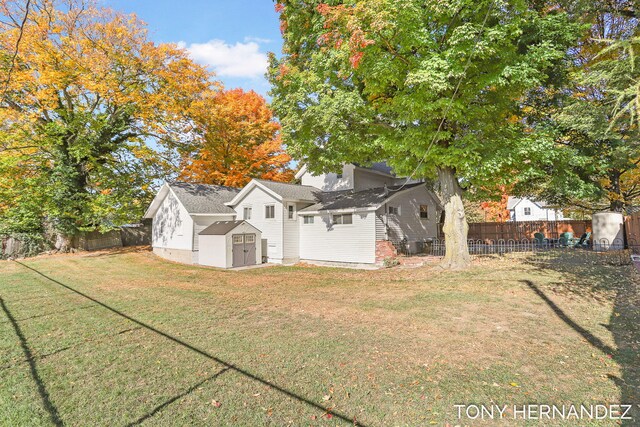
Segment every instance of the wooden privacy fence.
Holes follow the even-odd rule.
[[[559,221],[540,221],[506,222],[493,222],[473,223],[469,224],[468,240],[484,241],[515,240],[513,241],[526,240],[530,240],[534,238],[535,233],[542,233],[547,239],[558,239],[563,232],[572,232],[575,237],[580,237],[583,233],[592,231],[592,224],[591,220],[563,220]],[[443,237],[442,228],[440,224],[440,236]]]
[[[118,229],[103,233],[96,231],[87,233],[80,237],[77,247],[88,251],[128,246],[149,245],[151,238],[151,226],[147,224],[135,224],[137,225],[124,226]]]
[[[104,233],[101,233],[97,231],[89,232],[77,237],[74,243],[77,248],[83,250],[96,250],[129,246],[148,245],[151,243],[151,224],[136,224],[127,226]],[[0,259],[4,259],[12,257],[24,257],[37,255],[39,253],[52,249],[52,244],[46,241],[44,236],[17,235],[15,236],[0,236]]]
[[[624,220],[625,237],[628,245],[640,245],[640,213],[636,213],[625,217]]]

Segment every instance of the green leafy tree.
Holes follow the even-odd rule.
[[[567,10],[573,20],[581,24],[584,30],[578,43],[570,51],[572,60],[563,79],[557,80],[554,87],[548,86],[532,95],[528,100],[527,121],[549,144],[552,149],[541,151],[531,159],[531,173],[518,183],[518,191],[537,193],[545,199],[593,211],[608,209],[618,213],[635,204],[640,194],[640,148],[638,128],[640,65],[640,42],[638,38],[638,19],[632,3],[618,0],[606,1],[560,3],[555,6]]]
[[[104,229],[139,219],[150,198],[154,180],[165,174],[171,164],[164,156],[193,129],[188,115],[191,105],[203,91],[213,89],[211,74],[191,61],[184,50],[174,45],[157,45],[148,40],[145,25],[134,16],[117,13],[84,0],[33,2],[24,25],[17,25],[25,11],[16,0],[0,0],[0,12],[9,19],[0,21],[0,74],[3,83],[0,102],[0,221],[6,230],[32,230],[45,219],[58,233],[58,246],[64,250],[71,246],[75,235],[86,229]],[[153,141],[157,149],[149,148]]]
[[[284,55],[280,60],[272,56],[269,75],[272,84],[273,107],[283,126],[283,139],[293,157],[306,163],[312,171],[335,169],[342,163],[387,160],[398,173],[420,178],[437,178],[445,209],[446,256],[442,265],[447,268],[465,268],[470,260],[466,241],[467,229],[461,186],[495,187],[510,182],[531,137],[523,131],[523,123],[518,118],[521,97],[530,89],[543,85],[553,70],[566,58],[566,49],[574,41],[577,28],[568,22],[566,14],[524,1],[490,1],[450,0],[437,2],[380,0],[333,1],[326,3],[298,0],[278,0],[276,7],[280,12],[284,41]]]

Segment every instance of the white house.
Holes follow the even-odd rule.
[[[232,199],[240,190],[235,188],[209,185],[181,183],[170,184],[165,183],[160,190],[145,213],[144,218],[152,218],[152,243],[153,251],[160,256],[183,263],[198,264],[199,238],[199,233],[216,221],[234,221],[236,216],[235,211],[224,204]]]
[[[561,211],[548,206],[545,201],[536,201],[526,198],[518,198],[510,196],[507,202],[507,208],[510,213],[510,221],[518,222],[529,221],[548,221],[561,220],[565,219]]]
[[[301,184],[290,184],[254,179],[241,189],[180,183],[164,185],[144,217],[153,218],[153,251],[163,257],[183,262],[211,264],[212,252],[229,253],[229,241],[233,241],[233,231],[224,230],[226,238],[209,238],[203,229],[217,221],[243,221],[256,229],[255,234],[261,233],[260,250],[262,257],[255,257],[258,263],[263,259],[269,262],[288,264],[303,261],[316,262],[320,261],[353,264],[379,264],[392,248],[392,244],[404,240],[415,243],[436,237],[438,220],[442,210],[439,200],[422,182],[406,183],[381,164],[377,164],[370,168],[346,164],[341,175],[335,174],[312,175],[303,167],[297,176]],[[199,251],[206,251],[208,261],[200,260]],[[206,240],[208,246],[203,250],[202,245]],[[228,255],[225,262],[236,257]]]

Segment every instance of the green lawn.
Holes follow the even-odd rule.
[[[337,425],[344,424],[377,425],[496,425],[496,420],[483,423],[457,419],[455,404],[557,404],[640,403],[640,293],[630,266],[611,266],[596,260],[565,256],[540,263],[514,258],[478,258],[470,271],[451,273],[432,267],[370,271],[300,267],[278,267],[232,272],[168,263],[146,251],[41,257],[18,262],[0,262],[0,421],[5,425],[268,425]],[[556,425],[617,425],[614,421],[556,421]],[[640,418],[625,425],[640,425]],[[502,425],[517,424],[511,418]]]

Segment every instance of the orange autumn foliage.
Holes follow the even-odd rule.
[[[138,221],[154,192],[149,183],[158,182],[173,170],[173,152],[184,136],[193,132],[191,109],[201,96],[220,87],[213,74],[190,58],[188,52],[175,44],[158,44],[150,40],[146,25],[133,14],[124,14],[101,6],[99,0],[0,0],[0,153],[0,225],[29,223],[28,230],[40,229],[45,222],[62,236],[60,249],[66,250],[73,243],[69,236],[97,228],[108,229],[116,225]],[[11,225],[12,230],[24,231],[24,227]]]
[[[293,172],[289,167],[291,157],[283,150],[279,134],[280,125],[274,120],[273,115],[264,98],[253,91],[245,92],[241,88],[208,93],[194,108],[199,138],[182,155],[180,179],[192,182],[241,187],[254,178],[286,182],[293,180]]]
[[[510,213],[507,208],[507,204],[509,196],[505,189],[501,187],[502,193],[500,201],[486,201],[481,203],[480,206],[485,215],[486,221],[491,222],[506,222],[510,217]]]

